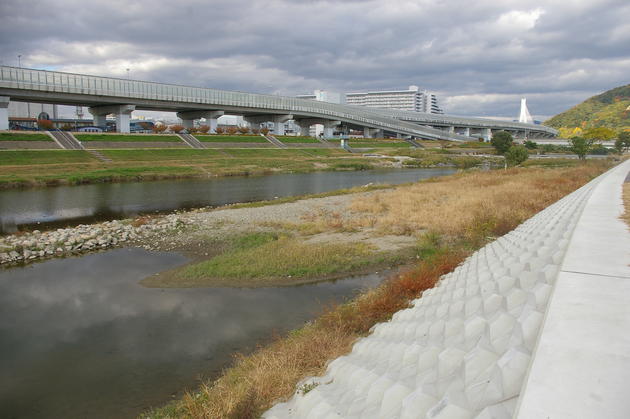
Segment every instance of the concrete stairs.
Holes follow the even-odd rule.
[[[296,418],[356,418],[509,419],[515,414],[521,390],[529,369],[554,285],[578,219],[587,201],[600,180],[601,176],[526,221],[511,232],[480,249],[449,274],[444,275],[437,285],[412,302],[411,307],[397,312],[390,321],[374,326],[370,335],[356,342],[351,352],[330,362],[324,376],[307,378],[299,384],[314,388],[305,394],[299,391],[287,402],[277,404],[262,416],[267,419]]]
[[[84,150],[83,145],[69,132],[56,130],[54,131],[46,131],[47,135],[49,135],[62,149],[71,150]]]
[[[103,154],[96,150],[85,149],[85,150],[99,160],[107,163],[112,162],[112,160],[105,156]]]
[[[272,144],[280,148],[288,148],[288,146],[282,142],[272,135],[270,134],[265,135],[263,134],[259,134],[262,136],[268,141]]]
[[[410,144],[411,144],[413,148],[424,148],[424,146],[416,141],[416,140],[409,138],[405,138],[404,140]]]
[[[204,145],[196,138],[192,135],[187,133],[178,133],[177,136],[189,146],[192,148],[197,149],[205,149]]]

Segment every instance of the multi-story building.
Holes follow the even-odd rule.
[[[443,114],[443,110],[439,107],[436,95],[426,90],[420,90],[418,86],[411,85],[408,90],[392,91],[374,91],[358,93],[346,93],[346,103],[350,105],[354,105],[371,107],[396,109],[408,111],[438,114]]]

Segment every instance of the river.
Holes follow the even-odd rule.
[[[133,417],[153,406],[161,406],[187,389],[195,389],[202,379],[215,377],[230,361],[235,352],[244,352],[315,317],[325,305],[347,299],[364,289],[376,286],[385,277],[382,273],[291,287],[166,289],[144,288],[139,283],[143,278],[188,262],[185,256],[170,252],[153,252],[136,248],[121,248],[98,253],[0,269],[0,418],[118,418]],[[93,185],[5,191],[0,192],[0,215],[5,225],[21,226],[51,223],[73,223],[128,216],[140,213],[216,205],[327,191],[370,183],[400,183],[453,173],[453,169],[399,170],[355,172],[327,172],[257,177]]]
[[[389,169],[383,170],[336,172],[316,172],[300,174],[283,174],[249,177],[232,177],[186,180],[97,184],[9,190],[0,190],[0,233],[10,233],[22,228],[50,228],[124,218],[144,213],[161,212],[210,206],[214,207],[232,203],[257,201],[282,197],[323,192],[373,183],[397,184],[454,173],[455,169]]]

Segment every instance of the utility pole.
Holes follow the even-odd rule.
[[[18,61],[18,68],[21,68],[21,56],[23,55],[19,54],[17,55]]]

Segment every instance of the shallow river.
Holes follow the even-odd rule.
[[[399,184],[426,178],[451,174],[455,169],[389,169],[383,170],[340,172],[317,172],[302,174],[284,174],[250,177],[234,177],[191,180],[178,180],[147,182],[119,183],[67,186],[0,191],[0,232],[12,232],[21,227],[53,227],[128,217],[143,213],[168,211],[208,206],[217,206],[238,202],[249,202],[281,197],[323,192],[373,183]]]
[[[0,418],[97,418],[132,417],[152,406],[160,406],[185,389],[195,388],[201,377],[213,377],[228,363],[234,351],[243,351],[265,341],[276,332],[281,333],[299,326],[319,313],[323,304],[348,298],[360,290],[377,285],[383,279],[377,274],[295,287],[246,289],[227,288],[179,289],[148,289],[137,284],[142,278],[185,262],[182,255],[126,248],[74,258],[45,261],[22,268],[0,269]]]

